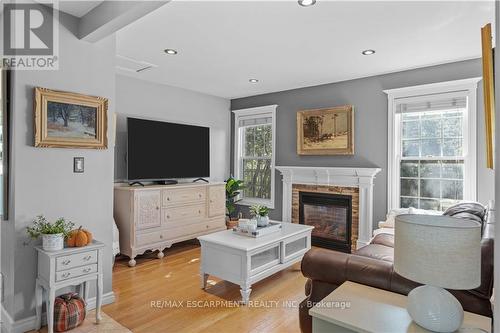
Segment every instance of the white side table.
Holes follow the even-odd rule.
[[[308,311],[312,318],[312,333],[351,333],[355,332],[372,333],[387,332],[410,333],[429,333],[431,332],[413,322],[406,309],[407,301],[407,296],[347,281]],[[468,312],[464,312],[464,321],[462,327],[457,332],[471,333],[491,331],[491,318]]]
[[[41,326],[41,322],[43,295],[44,290],[46,295],[46,305],[48,332],[53,333],[54,309],[54,303],[57,290],[68,286],[79,286],[80,295],[87,301],[91,281],[97,281],[96,310],[96,321],[98,324],[101,319],[100,309],[102,304],[103,282],[103,272],[102,267],[104,244],[94,240],[92,243],[84,247],[79,247],[65,248],[59,251],[46,251],[40,246],[35,247],[38,253],[38,273],[36,281],[35,293],[36,305],[36,316],[37,320],[36,325],[37,331]]]

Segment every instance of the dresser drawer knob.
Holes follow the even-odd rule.
[[[159,210],[159,206],[156,206],[156,210]]]
[[[167,215],[167,219],[171,218],[169,217],[171,216]]]
[[[88,261],[93,257],[91,255],[88,255],[84,257],[83,259],[84,261]]]
[[[170,201],[170,199],[171,198],[167,197],[167,201]]]
[[[163,239],[163,235],[160,235],[160,239]]]
[[[209,225],[206,225],[207,230],[209,227]]]
[[[62,278],[66,278],[70,276],[72,274],[70,272],[66,272],[62,274]]]
[[[91,268],[89,267],[85,268],[82,270],[84,273],[87,273],[91,271]]]
[[[200,199],[202,196],[202,194],[200,193],[198,195]]]
[[[201,210],[199,210],[198,213],[201,214]]]
[[[62,263],[63,265],[67,265],[71,263],[71,260],[67,259],[65,260],[63,260]]]

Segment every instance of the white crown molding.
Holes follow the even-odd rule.
[[[478,82],[482,80],[482,77],[475,77],[473,78],[463,79],[419,85],[398,88],[383,90],[383,92],[393,98],[406,97],[425,94],[431,90],[433,94],[441,92],[448,92],[454,90],[468,90],[476,87]]]
[[[278,106],[277,104],[272,104],[274,105],[269,105],[250,108],[234,110],[232,110],[232,113],[239,116],[253,115],[257,115],[263,113],[275,112],[276,111]]]

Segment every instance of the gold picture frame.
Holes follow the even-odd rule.
[[[336,107],[319,109],[305,110],[297,112],[297,155],[354,155],[354,111],[352,105],[345,105]]]
[[[493,57],[492,40],[491,23],[487,23],[481,30],[482,52],[483,82],[484,102],[485,124],[486,150],[486,164],[487,168],[494,169],[494,159],[495,113],[494,77],[493,68]]]
[[[45,88],[35,87],[34,106],[34,125],[35,147],[78,148],[107,149],[107,117],[108,99],[101,97],[96,97],[76,93],[50,90]]]

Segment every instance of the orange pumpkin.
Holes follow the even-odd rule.
[[[81,225],[78,229],[72,230],[69,234],[67,240],[67,246],[70,247],[82,247],[87,245],[91,243],[93,238],[92,233],[87,230],[83,229]]]

